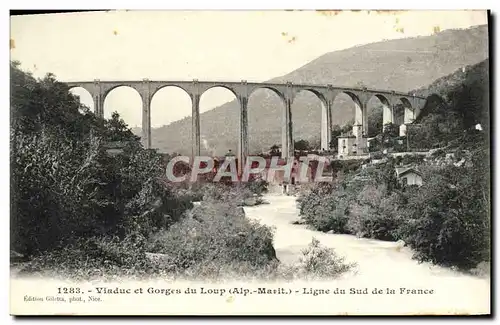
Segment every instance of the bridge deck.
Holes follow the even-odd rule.
[[[339,86],[328,84],[325,84],[286,83],[260,82],[235,81],[197,80],[152,80],[148,79],[138,80],[102,80],[87,81],[65,81],[65,83],[71,86],[83,85],[84,84],[93,84],[97,82],[101,84],[141,84],[144,82],[178,85],[191,85],[195,83],[203,85],[209,85],[214,86],[221,85],[232,86],[241,85],[244,83],[250,86],[271,87],[281,87],[289,85],[306,90],[307,89],[325,89],[323,90],[331,89],[345,91],[365,91],[370,93],[374,93],[388,95],[404,96],[406,97],[411,96],[420,99],[425,99],[424,97],[416,96],[410,92],[405,92],[382,89]]]

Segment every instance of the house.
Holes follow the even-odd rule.
[[[396,170],[396,175],[402,184],[407,185],[416,185],[421,186],[423,182],[422,181],[422,176],[420,172],[411,167],[397,167]]]
[[[367,138],[365,137],[356,138],[354,135],[343,135],[338,137],[338,158],[340,159],[351,156],[364,155],[367,151]]]

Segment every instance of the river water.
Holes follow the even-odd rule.
[[[282,263],[292,263],[298,260],[302,249],[308,246],[314,236],[322,245],[332,248],[348,262],[355,262],[357,266],[354,271],[342,277],[339,283],[349,284],[357,287],[382,288],[393,288],[400,293],[401,288],[434,290],[434,294],[429,296],[417,298],[413,297],[404,304],[405,296],[400,299],[401,306],[398,310],[402,313],[408,313],[414,310],[422,311],[432,307],[432,313],[489,313],[490,293],[490,279],[461,273],[447,268],[432,265],[428,263],[419,263],[412,259],[412,252],[408,247],[403,247],[400,243],[358,238],[352,235],[334,234],[329,234],[309,229],[306,225],[296,225],[291,223],[300,219],[295,197],[275,194],[269,194],[264,197],[268,204],[245,208],[247,217],[258,220],[262,223],[275,228],[274,246],[278,257]],[[411,304],[420,304],[420,308],[416,306]]]

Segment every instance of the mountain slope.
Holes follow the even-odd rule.
[[[452,110],[462,118],[463,128],[470,128],[480,123],[483,129],[488,128],[490,120],[489,113],[489,101],[490,97],[489,83],[490,79],[489,74],[489,58],[474,65],[465,66],[449,75],[439,78],[427,87],[417,90],[416,93],[421,96],[437,95],[447,104],[443,106],[441,102],[437,102],[434,106],[430,100],[428,107],[424,107],[422,113],[416,121],[422,120],[429,113],[442,114],[444,110],[448,111]]]
[[[464,66],[477,63],[488,58],[488,31],[486,25],[460,30],[447,30],[431,36],[402,39],[379,42],[328,53],[286,75],[270,80],[274,82],[290,81],[297,83],[331,84],[342,86],[351,86],[362,85],[375,88],[402,91],[408,91],[419,88],[425,87],[440,77],[447,75]],[[249,102],[249,143],[251,152],[268,148],[272,145],[281,141],[281,115],[282,105],[277,96],[268,90],[260,90],[251,95]],[[234,100],[202,114],[201,119],[202,148],[205,153],[223,154],[229,149],[236,150],[238,135],[238,103]],[[310,141],[320,137],[321,102],[311,94],[304,92],[297,96],[292,109],[292,115],[295,139],[306,139]],[[174,151],[187,154],[191,152],[191,122],[190,117],[172,123],[166,126],[152,130],[153,147],[165,152]],[[345,95],[339,95],[334,104],[333,121],[340,125],[353,118],[354,113],[352,101]],[[373,97],[369,104],[369,109],[380,103]]]

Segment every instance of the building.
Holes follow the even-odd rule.
[[[422,180],[422,176],[420,172],[411,167],[397,167],[396,170],[396,175],[399,181],[404,185],[414,185],[421,186],[423,182]]]
[[[367,137],[361,137],[357,138],[353,135],[343,135],[338,138],[338,158],[341,159],[351,156],[365,155],[367,152]]]

